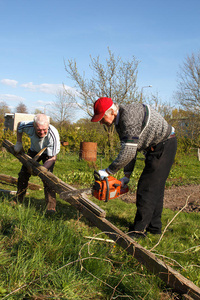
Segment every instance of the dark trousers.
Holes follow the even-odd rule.
[[[162,224],[161,221],[161,216],[163,208],[163,200],[164,196],[165,184],[175,157],[177,146],[177,141],[176,137],[172,138],[158,144],[146,153],[145,166],[138,183],[137,192],[136,204],[137,208],[134,224],[130,225],[129,231],[143,232],[148,231],[154,234],[158,234],[161,233]]]
[[[28,182],[31,175],[28,171],[26,167],[23,165],[18,175],[17,194],[17,200],[22,203],[25,196],[28,185]],[[47,206],[47,210],[55,209],[56,207],[56,195],[55,191],[54,191],[48,187],[48,185],[43,180],[44,189],[45,199]],[[39,157],[38,162],[42,160],[43,163],[50,158],[50,157],[45,154],[43,154]],[[33,158],[37,153],[37,152],[32,151],[29,149],[27,154]],[[49,168],[48,172],[49,171],[53,173],[53,170],[55,163]]]

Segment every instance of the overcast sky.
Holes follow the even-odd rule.
[[[140,61],[138,69],[138,85],[140,90],[145,86],[152,85],[152,88],[143,89],[144,95],[156,94],[165,102],[172,102],[173,94],[177,87],[177,74],[186,57],[200,51],[200,0],[103,0],[99,1],[91,0],[0,0],[0,102],[4,100],[13,112],[21,101],[27,106],[29,113],[34,113],[35,109],[50,108],[50,103],[56,99],[55,95],[63,84],[70,87],[74,87],[74,82],[69,79],[64,68],[64,61],[75,58],[80,73],[84,73],[89,80],[92,75],[90,68],[90,55],[95,58],[99,56],[103,64],[108,56],[108,46],[115,57],[120,56],[124,61],[131,60],[132,56]],[[76,118],[82,116],[78,114]]]

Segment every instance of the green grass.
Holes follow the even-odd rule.
[[[0,195],[0,297],[6,299],[105,299],[113,299],[118,296],[118,299],[161,299],[161,293],[168,290],[161,280],[147,271],[145,267],[140,264],[124,250],[114,243],[107,243],[97,240],[89,240],[86,236],[102,238],[109,238],[95,227],[66,202],[57,197],[57,215],[53,218],[45,217],[45,204],[43,191],[30,191],[22,205],[13,206],[9,205],[14,196]],[[165,208],[162,215],[163,230],[175,216],[173,221],[167,229],[161,241],[159,241],[159,236],[148,235],[146,239],[138,241],[141,245],[155,254],[173,268],[200,287],[200,215],[196,213],[186,213],[182,212],[176,216],[177,213]],[[64,181],[77,187],[82,187],[91,185],[93,181],[93,170],[107,167],[109,162],[99,158],[95,164],[79,160],[77,155],[67,155],[60,154],[56,163],[54,174]],[[200,163],[193,152],[190,156],[177,158],[168,179],[167,185],[200,184],[200,175],[199,169]],[[124,203],[120,198],[104,203],[93,198],[91,199],[106,211],[108,220],[126,233],[129,222],[133,220],[136,210],[135,204]],[[17,177],[21,164],[16,158],[9,154],[2,154],[1,160],[2,164],[0,173]],[[144,163],[140,155],[130,183],[131,190],[134,191]],[[16,190],[16,186],[0,183],[0,188]],[[31,182],[42,184],[39,177],[31,177]],[[122,171],[116,176],[119,178],[124,175]],[[167,299],[171,299],[169,293]]]

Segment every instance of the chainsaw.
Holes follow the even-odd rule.
[[[100,174],[96,171],[94,171],[94,177],[95,181],[92,187],[93,188],[90,188],[75,190],[68,192],[64,192],[67,197],[79,195],[83,193],[90,194],[91,194],[96,198],[101,201],[109,202],[108,201],[108,200],[116,198],[123,194],[128,192],[129,191],[128,184],[123,187],[121,181],[111,176],[105,177],[102,180]]]

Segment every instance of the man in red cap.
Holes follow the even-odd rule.
[[[94,104],[94,114],[91,120],[93,122],[99,122],[108,126],[114,123],[121,142],[121,149],[115,160],[105,169],[99,171],[101,178],[106,177],[110,174],[112,175],[124,167],[124,177],[121,179],[122,185],[127,184],[134,169],[135,164],[138,151],[142,151],[145,155],[145,166],[139,180],[137,190],[137,197],[136,202],[137,210],[134,222],[129,225],[129,235],[133,237],[145,237],[148,232],[155,234],[160,234],[162,226],[161,220],[161,216],[163,208],[163,203],[165,184],[175,157],[177,146],[177,141],[174,128],[156,111],[149,106],[141,103],[136,103],[125,105],[118,105],[114,103],[111,98],[101,97]]]

